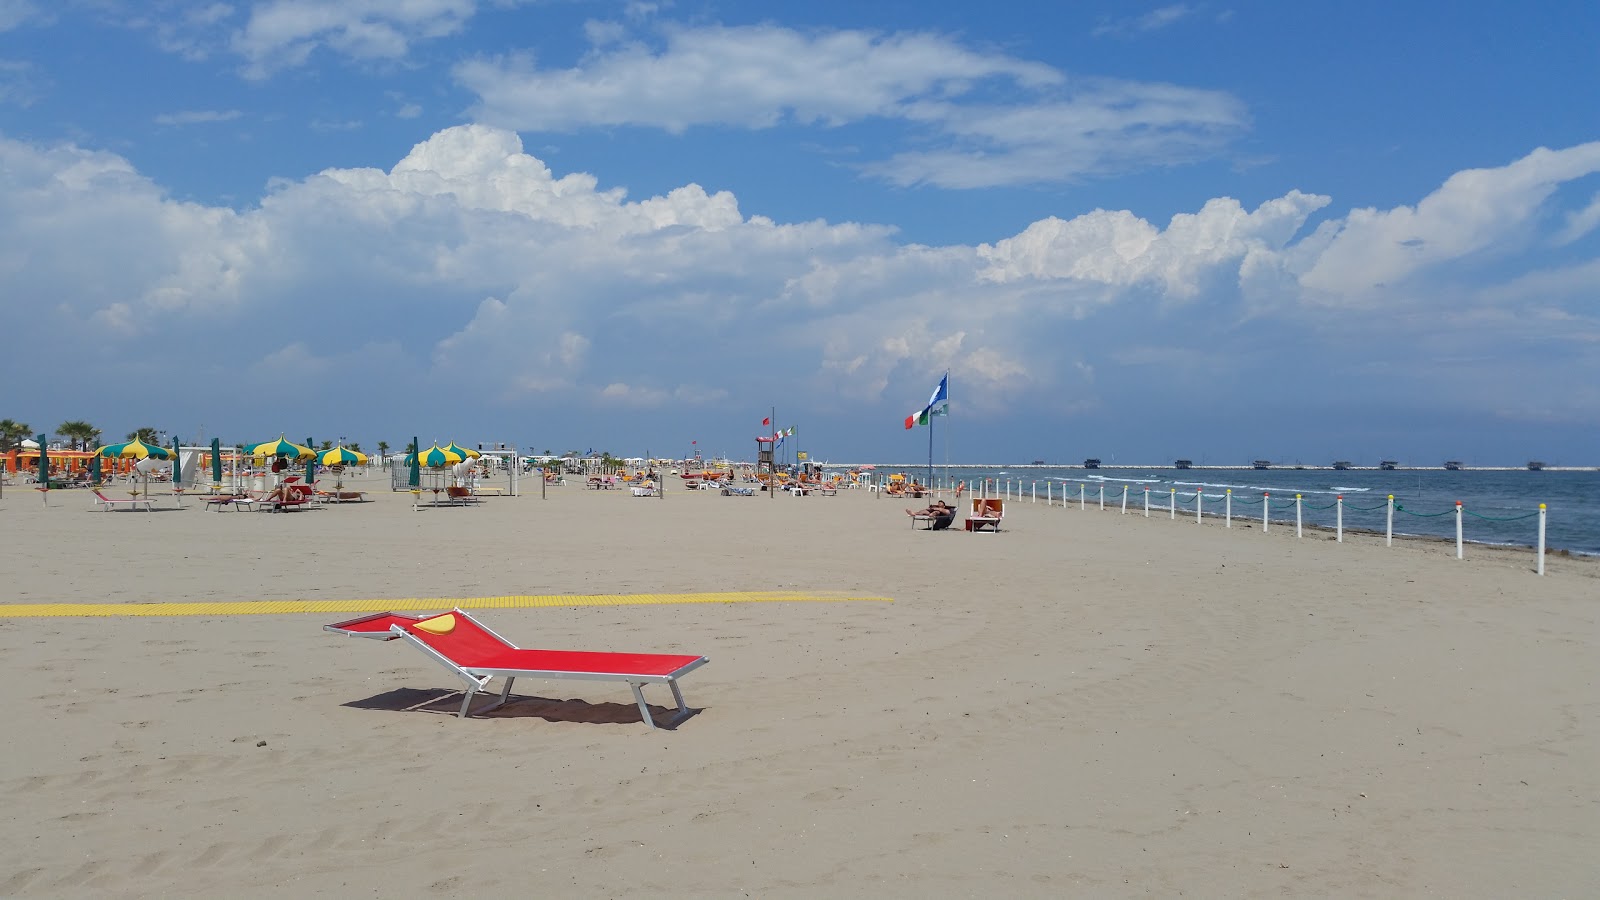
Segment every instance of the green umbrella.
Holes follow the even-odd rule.
[[[408,455],[406,462],[410,466],[408,483],[411,488],[420,488],[420,470],[416,452],[420,445],[418,438],[414,437],[412,444],[412,453]]]
[[[102,479],[101,461],[100,457],[96,456],[91,459],[89,467],[90,475],[92,483],[97,486],[101,483]]]
[[[222,479],[222,465],[220,455],[220,438],[213,438],[211,445],[211,464],[213,479],[213,483],[220,486]]]
[[[317,456],[314,451],[306,463],[306,469],[305,482],[308,486],[314,484],[316,479],[316,472]],[[313,440],[308,436],[307,443],[308,448],[314,445]]]
[[[49,477],[48,454],[46,444],[46,435],[40,433],[36,439],[39,446],[38,451],[38,482],[41,491],[48,492],[49,486]]]
[[[443,449],[448,452],[453,452],[465,459],[477,459],[482,456],[481,452],[473,449],[464,448],[453,442]]]
[[[173,439],[174,443],[172,451],[173,455],[172,476],[171,481],[174,491],[180,490],[182,486],[182,477],[180,459],[180,443],[176,435]]]

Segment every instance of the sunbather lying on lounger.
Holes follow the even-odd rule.
[[[906,509],[907,514],[916,517],[927,517],[954,516],[955,509],[940,499],[928,507],[921,510]]]

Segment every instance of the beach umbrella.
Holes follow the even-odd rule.
[[[288,441],[281,433],[280,438],[270,441],[245,446],[244,452],[254,458],[259,459],[270,457],[283,457],[296,461],[301,461],[313,458],[316,454],[311,448]]]
[[[220,438],[213,438],[211,445],[211,463],[213,483],[220,486],[222,479],[222,465],[220,455]]]
[[[407,456],[407,463],[416,466],[421,466],[431,468],[447,468],[463,461],[465,457],[459,453],[446,448],[442,448],[435,444],[429,448]]]
[[[341,445],[322,452],[318,456],[318,461],[321,465],[329,467],[336,466],[365,465],[368,460],[367,455],[357,451],[346,448]]]
[[[420,488],[420,467],[417,458],[417,454],[414,452],[407,456],[406,461],[409,467],[409,476],[408,483],[411,488]],[[412,444],[413,451],[421,447],[418,438],[414,437]]]
[[[175,455],[172,451],[158,445],[150,445],[136,439],[126,442],[102,446],[95,451],[96,456],[102,458],[117,458],[141,460],[151,458],[163,461],[174,459]]]
[[[46,445],[46,437],[43,433],[37,437],[38,457],[38,483],[42,492],[41,496],[47,506],[47,496],[49,485],[48,451]]]
[[[175,435],[172,451],[173,455],[172,476],[171,481],[174,491],[179,491],[182,486],[182,477],[180,459],[180,444],[179,440]]]
[[[480,451],[462,447],[453,442],[443,449],[448,452],[453,452],[459,455],[464,459],[476,459],[481,458],[482,454]]]
[[[89,467],[90,477],[93,484],[98,485],[102,480],[102,475],[100,457],[96,456],[91,458]]]
[[[317,455],[314,450],[311,456],[306,463],[305,484],[310,485],[315,484],[316,476]],[[307,443],[308,448],[314,446],[314,441],[308,436]]]

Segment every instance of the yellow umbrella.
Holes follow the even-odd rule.
[[[482,457],[481,452],[476,450],[462,447],[453,442],[443,449],[449,452],[453,452],[459,455],[465,459],[477,459]]]
[[[346,448],[341,445],[318,454],[317,460],[320,465],[331,467],[338,466],[365,465],[369,459],[366,454]]]
[[[279,439],[245,446],[244,452],[256,459],[281,456],[298,462],[314,459],[317,454],[311,448],[293,443],[281,435]]]

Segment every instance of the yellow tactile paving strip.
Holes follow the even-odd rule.
[[[836,602],[859,601],[892,602],[891,598],[838,592],[771,592],[674,593],[611,595],[525,595],[482,597],[327,600],[272,600],[196,602],[0,604],[0,618],[53,617],[112,617],[270,615],[300,613],[350,613],[396,611],[422,611],[460,607],[473,610],[518,608],[649,605],[664,604],[780,602]]]

